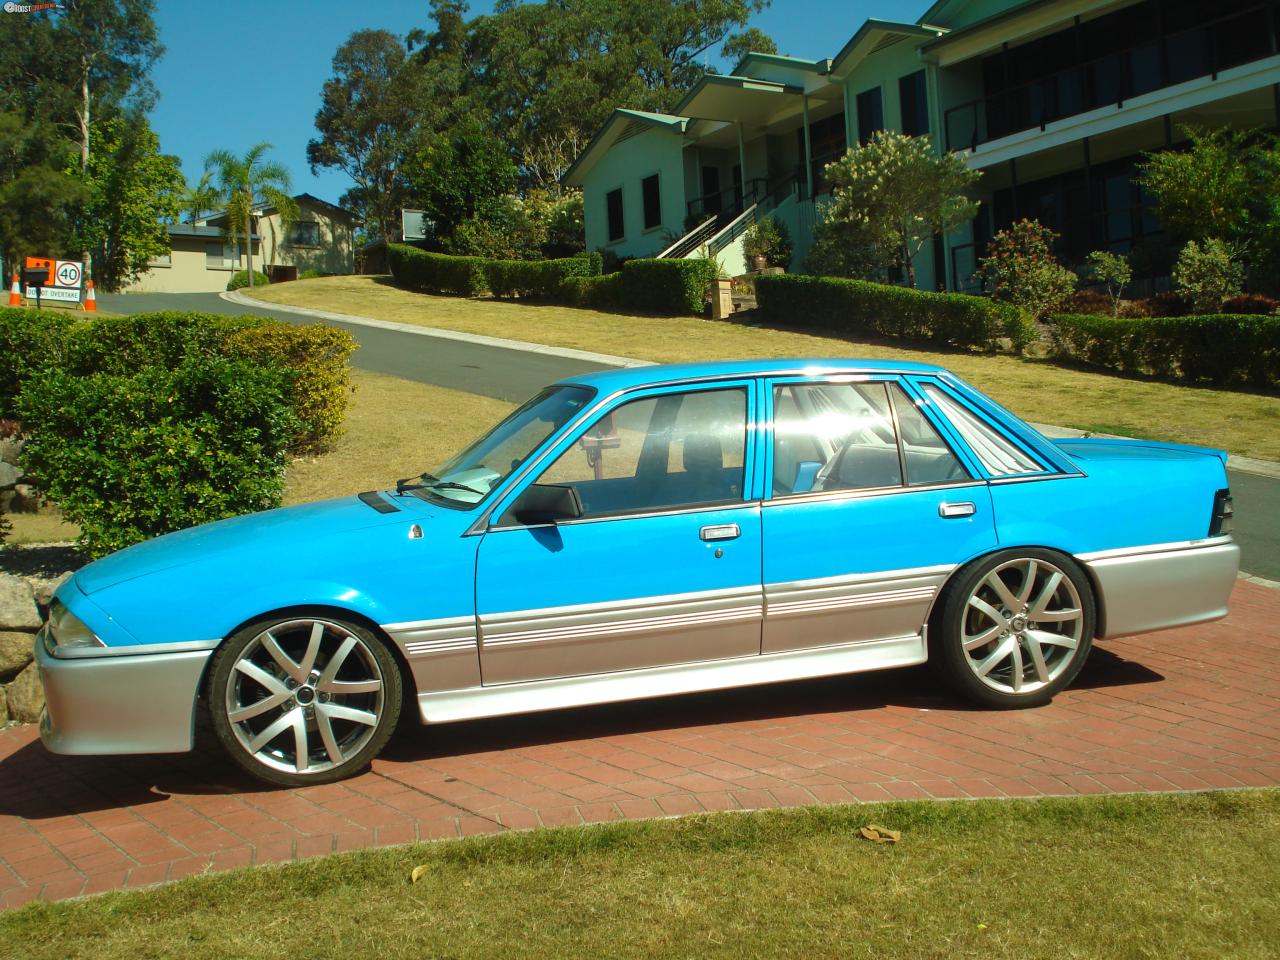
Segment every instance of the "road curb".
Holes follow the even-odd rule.
[[[654,365],[649,361],[522,341],[389,321],[256,300],[238,291],[226,291],[219,294],[223,299],[244,306],[265,308],[320,319],[458,341],[474,343],[511,350],[581,360],[609,366],[633,368]],[[1230,454],[1228,464],[1229,470],[1280,480],[1280,463]],[[1090,432],[1050,424],[1030,423],[1032,427],[1051,438],[1091,437],[1132,440],[1137,438]]]

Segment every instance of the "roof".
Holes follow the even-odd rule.
[[[362,223],[364,219],[351,211],[304,192],[293,196],[295,202],[325,209],[335,216],[340,217],[354,223]],[[268,214],[276,210],[273,204],[261,203],[254,206],[254,215],[261,215]],[[225,215],[214,215],[206,218],[207,222],[218,222],[225,219]]]
[[[221,227],[203,225],[181,224],[169,224],[165,227],[170,237],[187,237],[213,239],[225,239],[227,235],[225,230]],[[251,239],[262,239],[258,233],[252,233]]]
[[[621,108],[617,108],[561,177],[561,182],[570,186],[580,186],[582,178],[595,163],[632,124],[639,124],[680,134],[687,128],[689,121],[686,117]]]
[[[850,69],[875,49],[883,38],[888,35],[927,37],[938,37],[947,33],[947,28],[920,23],[909,23],[880,20],[869,17],[848,41],[831,61],[830,72],[834,74],[842,70]]]
[[[741,377],[808,375],[836,373],[844,374],[878,372],[930,374],[945,373],[945,369],[935,365],[912,362],[851,358],[788,358],[784,359],[738,360],[644,366],[603,370],[565,378],[559,382],[592,387],[605,394],[638,387],[661,385],[696,380]]]
[[[751,63],[760,62],[767,64],[814,72],[821,75],[829,71],[831,64],[831,59],[811,60],[780,55],[754,52],[749,52],[730,71],[731,75],[745,75],[745,70]]]

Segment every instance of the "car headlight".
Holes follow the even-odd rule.
[[[55,599],[51,605],[49,619],[49,630],[55,649],[68,650],[106,646],[81,620],[68,610],[62,602]]]

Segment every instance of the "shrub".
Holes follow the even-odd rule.
[[[670,315],[702,313],[707,289],[716,278],[716,269],[713,263],[701,258],[688,259],[639,259],[626,261],[621,272],[620,287],[621,304],[626,307]]]
[[[1173,268],[1172,278],[1176,289],[1199,313],[1210,313],[1219,310],[1224,301],[1239,294],[1243,283],[1243,265],[1234,261],[1231,249],[1222,240],[1208,239],[1202,244],[1190,240],[1183,248]]]
[[[487,288],[482,259],[433,253],[403,244],[388,243],[387,251],[390,270],[397,283],[408,288],[427,292],[473,296],[480,296]]]
[[[559,300],[571,306],[592,308],[600,310],[612,310],[621,307],[621,272],[589,276],[570,276],[563,281],[559,293]]]
[[[995,235],[988,246],[989,254],[981,260],[979,272],[993,298],[1008,302],[1027,312],[1032,320],[1039,320],[1062,304],[1075,291],[1076,276],[1057,262],[1052,252],[1052,242],[1057,236],[1053,231],[1034,220],[1023,219]]]
[[[338,435],[344,421],[351,390],[348,361],[358,344],[348,331],[322,324],[296,325],[285,323],[268,323],[236,329],[227,338],[224,349],[228,355],[258,364],[285,367],[291,372],[290,394],[300,429],[288,446],[291,450],[323,448]]]
[[[230,291],[247,287],[249,283],[247,271],[242,270],[234,273],[228,283],[226,289]],[[253,275],[254,279],[253,281],[255,286],[264,286],[269,285],[270,281],[266,274],[255,270]]]
[[[1120,302],[1124,289],[1132,280],[1132,268],[1126,257],[1106,251],[1098,250],[1090,253],[1086,259],[1089,276],[1093,281],[1104,285],[1111,300],[1112,316],[1118,316]]]
[[[743,251],[749,259],[763,255],[769,265],[789,268],[792,257],[793,245],[787,226],[773,217],[766,215],[747,229],[743,236]]]
[[[65,516],[82,527],[80,546],[91,556],[99,556],[149,537],[241,513],[278,506],[284,486],[284,450],[300,428],[291,406],[289,374],[279,367],[230,358],[190,356],[174,369],[150,366],[130,375],[75,376],[57,369],[29,382],[18,399],[19,412],[32,433],[24,448],[23,463],[59,505]]]
[[[60,311],[44,311],[8,307],[0,309],[0,418],[11,417],[15,411],[15,400],[25,381],[39,371],[59,366],[63,361],[65,346],[68,332],[76,322],[74,315]]]
[[[1113,315],[1113,302],[1110,296],[1095,290],[1083,289],[1074,292],[1062,305],[1063,312],[1072,314],[1085,315]]]
[[[1242,294],[1224,301],[1221,308],[1223,313],[1238,314],[1276,314],[1280,301],[1263,294],[1252,293],[1254,294]]]
[[[589,276],[597,267],[598,261],[590,256],[576,256],[554,260],[483,260],[483,269],[489,291],[495,296],[504,297],[514,296],[551,298],[559,295],[563,281],[569,277]]]
[[[768,321],[784,325],[818,326],[845,334],[924,340],[960,347],[997,349],[1002,338],[1009,339],[1012,349],[1020,352],[1034,337],[1034,330],[1019,310],[983,297],[949,293],[936,293],[842,278],[783,275],[757,277],[756,289],[759,306]]]
[[[103,317],[77,325],[67,337],[66,364],[68,371],[77,375],[103,373],[123,375],[132,373],[145,366],[175,367],[186,358],[194,355],[213,356],[221,353],[227,337],[236,330],[273,323],[266,317],[227,317],[208,313],[165,311],[121,317]]]
[[[1280,378],[1280,318],[1270,316],[1213,314],[1181,317],[1129,318],[1069,315],[1056,315],[1051,348],[1055,356],[1105,367],[1127,373],[1145,373],[1195,382],[1205,380],[1217,385],[1240,383],[1273,389]]]
[[[1190,311],[1190,305],[1177,293],[1166,291],[1144,299],[1124,302],[1121,307],[1121,315],[1128,317],[1178,317],[1187,315]]]

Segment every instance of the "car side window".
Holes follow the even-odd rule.
[[[584,516],[620,514],[738,501],[743,497],[747,416],[747,392],[743,387],[649,397],[625,403],[604,414],[534,482],[573,486],[582,501]]]
[[[928,384],[923,387],[926,394],[948,420],[969,446],[991,476],[998,477],[1044,472],[1046,468],[1021,450],[956,399],[934,385]]]
[[[779,385],[774,392],[774,442],[773,497],[781,497],[815,492],[926,485],[968,478],[968,474],[942,438],[897,384],[876,382]]]

